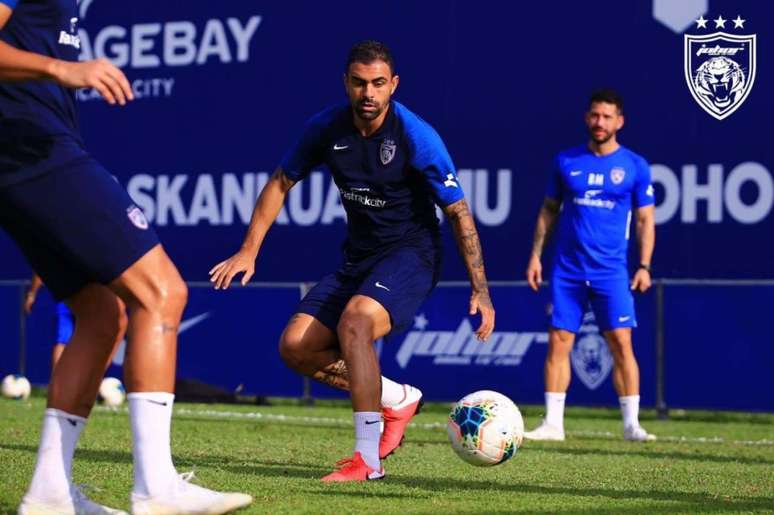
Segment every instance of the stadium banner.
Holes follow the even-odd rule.
[[[418,386],[428,399],[454,401],[475,390],[492,389],[509,396],[517,403],[542,404],[544,399],[543,365],[546,358],[551,307],[548,291],[545,287],[537,294],[525,286],[493,286],[490,292],[497,311],[495,331],[487,343],[479,342],[474,333],[480,322],[479,316],[468,317],[469,286],[439,285],[414,318],[414,326],[402,334],[390,335],[377,345],[383,374],[393,380]],[[571,354],[572,380],[568,395],[568,404],[591,405],[616,405],[617,399],[612,383],[612,357],[591,313],[587,313]],[[649,294],[637,299],[639,327],[635,333],[635,349],[641,369],[642,401],[643,405],[653,405],[655,388],[654,319],[655,309],[653,296]],[[313,385],[313,396],[337,396],[329,387]]]
[[[626,122],[619,141],[650,161],[655,188],[658,232],[654,271],[657,277],[739,278],[773,277],[774,247],[756,244],[774,231],[774,155],[762,122],[774,117],[768,60],[756,65],[755,55],[772,55],[772,38],[754,38],[774,13],[768,2],[688,2],[604,0],[591,9],[583,2],[561,2],[538,2],[503,3],[493,10],[474,3],[395,1],[362,25],[360,5],[348,0],[331,5],[293,0],[278,2],[187,2],[182,10],[180,2],[84,0],[79,3],[79,38],[82,59],[105,57],[124,69],[137,99],[125,108],[110,107],[89,89],[78,92],[84,138],[88,148],[126,188],[160,234],[166,248],[188,281],[204,280],[210,267],[239,248],[256,196],[308,117],[345,97],[341,79],[348,48],[359,39],[376,38],[391,44],[401,81],[395,97],[434,126],[450,150],[481,235],[490,279],[522,280],[530,249],[533,228],[554,154],[588,139],[582,117],[590,92],[599,87],[616,87],[624,96]],[[345,235],[345,217],[338,190],[323,168],[294,187],[260,254],[256,280],[316,281],[342,263],[338,250]],[[27,279],[30,270],[5,233],[0,238],[0,279]],[[466,274],[447,230],[443,280],[463,280]],[[730,79],[728,100],[708,84],[707,73],[726,71]],[[694,19],[727,18],[726,27],[698,26]],[[606,26],[604,41],[588,35],[589,26]],[[740,266],[738,251],[753,247]],[[605,58],[592,58],[603,44]],[[708,114],[722,110],[722,121]],[[735,38],[713,35],[724,31]],[[740,22],[730,22],[740,12]]]
[[[774,285],[770,281],[765,285],[726,285],[670,284],[665,286],[664,303],[666,339],[665,350],[665,397],[668,406],[693,408],[774,411],[774,378],[771,369],[774,359],[774,347],[765,322],[771,317],[771,307],[774,303]]]

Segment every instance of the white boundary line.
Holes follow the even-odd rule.
[[[174,409],[174,417],[187,418],[195,418],[199,417],[284,423],[288,424],[315,425],[324,425],[334,427],[353,427],[353,422],[349,419],[330,417],[317,417],[254,412],[238,412],[178,407]],[[769,439],[751,440],[729,440],[716,436],[708,437],[659,436],[657,442],[682,443],[697,443],[720,444],[729,443],[737,445],[756,446],[774,446],[774,440]],[[589,431],[579,430],[566,432],[571,436],[613,439],[621,438],[620,434],[607,431]],[[446,430],[446,423],[433,422],[435,423],[410,423],[410,427],[426,430]],[[96,405],[95,410],[102,412],[117,412],[128,413],[128,408],[110,408]]]

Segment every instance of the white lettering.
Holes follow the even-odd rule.
[[[697,165],[684,165],[682,172],[682,201],[681,220],[685,223],[694,223],[697,219],[697,201],[702,200],[707,200],[707,221],[711,223],[718,223],[722,221],[722,193],[723,169],[721,164],[711,164],[708,168],[708,176],[707,183],[703,185],[698,184],[697,177]]]
[[[109,41],[114,39],[117,40],[123,39],[126,35],[126,31],[123,27],[117,26],[108,26],[99,32],[96,37],[94,43],[94,58],[105,58],[110,60],[116,67],[125,67],[129,62],[129,45],[121,42],[111,43],[109,54],[105,48]]]
[[[196,225],[202,220],[206,221],[211,225],[220,225],[220,216],[213,178],[210,174],[202,174],[198,176],[191,203],[191,207],[188,218],[188,225]]]
[[[230,50],[224,27],[220,21],[216,19],[210,19],[206,24],[198,54],[195,62],[200,65],[205,64],[210,56],[218,56],[223,63],[229,63],[232,59]]]
[[[192,23],[187,21],[167,22],[164,27],[164,63],[169,66],[184,66],[192,64],[196,56],[196,46],[195,42],[196,32],[196,26]]]
[[[223,177],[221,203],[222,211],[221,220],[224,225],[231,225],[234,221],[234,209],[238,212],[240,221],[245,225],[249,223],[252,211],[256,200],[255,187],[255,175],[251,173],[243,174],[241,186],[236,175],[227,172]]]
[[[731,216],[738,222],[746,224],[752,224],[760,222],[770,213],[774,199],[774,184],[768,170],[759,163],[751,162],[746,162],[738,165],[730,173],[725,184],[724,195],[726,208]],[[756,200],[751,204],[745,204],[740,195],[742,187],[748,181],[756,185],[758,194]]]
[[[139,174],[132,177],[129,181],[127,187],[128,193],[132,199],[142,210],[150,223],[154,222],[156,205],[151,193],[154,188],[156,180],[154,176],[147,174]]]
[[[477,170],[475,184],[475,213],[476,217],[483,225],[490,226],[498,226],[503,224],[507,219],[511,211],[511,182],[512,172],[508,169],[499,169],[497,175],[497,200],[494,208],[490,209],[488,202],[489,194],[488,183],[489,185],[489,174],[487,170],[482,169]]]
[[[668,222],[676,213],[680,205],[680,184],[677,177],[671,169],[664,165],[655,164],[651,166],[652,180],[653,184],[660,184],[664,190],[664,197],[661,203],[655,207],[655,223],[660,224]]]
[[[314,225],[319,218],[322,210],[323,178],[321,173],[317,172],[312,174],[308,179],[298,184],[290,191],[289,200],[289,208],[290,216],[295,223],[301,226],[305,226]],[[309,190],[309,207],[305,209],[303,206],[303,196],[304,190]]]
[[[132,39],[131,54],[132,67],[139,68],[148,68],[160,66],[160,59],[154,54],[146,52],[153,51],[154,45],[153,37],[161,32],[161,24],[157,23],[141,24],[133,26],[131,41]]]
[[[187,175],[175,175],[170,184],[169,176],[165,175],[159,175],[157,179],[156,199],[157,207],[156,214],[157,212],[156,224],[160,226],[164,226],[168,224],[168,214],[171,212],[174,225],[189,225],[187,220],[182,202],[180,196],[180,192],[187,181]]]
[[[227,18],[227,24],[233,36],[237,43],[237,61],[244,62],[249,59],[249,44],[262,20],[261,16],[253,15],[247,22],[244,27],[241,26],[239,20],[235,18]]]

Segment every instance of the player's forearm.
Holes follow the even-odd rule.
[[[241,248],[257,255],[266,234],[280,212],[287,194],[294,183],[288,179],[282,171],[278,169],[269,180],[263,189],[256,202],[246,236]]]
[[[42,287],[42,280],[37,274],[33,274],[28,292],[28,294],[35,296],[40,288]]]
[[[61,64],[61,62],[55,59],[31,52],[20,50],[4,42],[0,41],[0,80],[9,81],[37,80],[46,79],[55,80],[57,75],[57,71]]]
[[[546,245],[550,239],[552,233],[554,229],[558,213],[559,212],[545,205],[540,210],[533,237],[532,254],[538,258],[541,257]]]
[[[655,224],[653,220],[638,220],[637,225],[637,234],[640,257],[640,263],[647,265],[651,264],[655,243]]]
[[[473,291],[488,291],[488,285],[485,273],[482,249],[474,221],[465,200],[463,199],[444,208],[445,213],[450,221],[458,248],[466,266]]]

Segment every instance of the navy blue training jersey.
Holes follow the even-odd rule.
[[[336,105],[321,112],[307,122],[300,138],[285,155],[280,165],[286,175],[293,181],[302,180],[315,166],[326,165],[331,171],[348,218],[348,238],[345,250],[347,260],[356,261],[402,244],[426,245],[437,249],[439,238],[439,223],[435,213],[435,204],[444,207],[464,198],[453,163],[440,137],[431,126],[398,102],[392,101],[382,126],[372,135],[364,138],[355,127],[350,104]]]
[[[0,80],[0,186],[16,183],[51,170],[64,163],[82,157],[83,153],[76,110],[74,91],[47,80],[17,82]],[[76,0],[0,0],[4,4],[13,9],[11,16],[0,32],[0,40],[18,49],[66,61],[78,61],[80,42],[78,35],[78,13]]]
[[[654,204],[654,200],[650,169],[644,158],[622,146],[609,155],[596,156],[584,145],[560,153],[556,159],[555,168],[549,181],[546,196],[561,201],[562,207],[559,219],[554,273],[563,277],[586,280],[629,276],[626,261],[632,214],[632,209]]]

